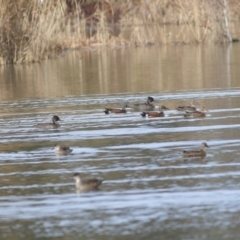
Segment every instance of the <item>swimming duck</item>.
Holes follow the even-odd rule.
[[[201,149],[199,150],[188,151],[184,150],[182,153],[183,157],[205,157],[206,155],[205,147],[206,147],[210,148],[209,147],[206,142],[203,142],[201,145]]]
[[[163,105],[160,105],[155,107],[155,108],[159,108],[157,109],[162,111],[165,110],[170,110],[170,109]]]
[[[153,117],[151,118],[156,117],[164,117],[164,115],[165,115],[163,111],[157,112],[149,111],[151,112],[143,112],[141,113],[142,117]]]
[[[55,114],[52,118],[52,123],[41,123],[36,125],[36,127],[45,128],[56,128],[60,127],[60,124],[57,123],[57,122],[62,120],[56,115]]]
[[[55,154],[58,155],[65,155],[70,154],[73,150],[68,147],[64,147],[64,146],[61,147],[60,145],[56,145],[55,148]]]
[[[191,101],[191,106],[181,106],[177,107],[177,110],[180,111],[196,111],[197,109],[196,110],[196,105],[200,105],[196,102],[194,101]]]
[[[75,180],[76,189],[79,191],[91,191],[98,190],[98,188],[101,184],[103,180],[99,179],[82,179],[79,173],[74,173],[73,176]]]
[[[135,103],[134,106],[135,109],[140,109],[153,110],[155,106],[151,103],[154,101],[154,98],[150,96],[148,96],[147,101],[144,103]]]
[[[184,117],[190,117],[201,118],[206,116],[206,112],[208,111],[205,107],[201,107],[201,109],[199,111],[197,110],[189,112],[187,110],[186,113],[185,112]]]
[[[126,108],[130,107],[125,103],[122,108],[106,108],[104,112],[105,114],[109,114],[109,112],[118,114],[121,113],[126,113],[127,112]]]

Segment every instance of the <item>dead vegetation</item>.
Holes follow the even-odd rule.
[[[238,28],[240,16],[240,2],[237,0],[214,0],[210,1],[204,0],[130,0],[123,1],[119,0],[53,0],[49,1],[31,0],[26,0],[10,1],[0,0],[1,7],[0,12],[0,64],[17,63],[24,63],[40,61],[54,56],[65,49],[69,49],[85,47],[110,46],[124,46],[128,45],[137,46],[157,44],[180,44],[203,43],[207,42],[218,43],[237,41]]]

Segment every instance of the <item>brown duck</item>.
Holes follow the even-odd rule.
[[[68,147],[60,146],[61,145],[56,145],[55,148],[55,154],[58,155],[65,155],[70,154],[73,150]]]
[[[127,113],[127,112],[126,108],[130,107],[126,104],[124,104],[122,108],[106,108],[104,112],[105,114],[109,114],[110,112],[113,113],[117,114],[122,113]]]
[[[165,115],[163,111],[158,112],[152,111],[148,112],[143,112],[141,113],[142,117],[152,117],[150,118],[159,117],[164,117],[164,115]]]
[[[165,110],[170,110],[170,109],[163,105],[159,105],[161,106],[157,106],[155,107],[162,111]]]
[[[206,149],[206,147],[210,148],[209,147],[206,142],[203,142],[201,145],[201,149],[199,150],[191,150],[193,151],[189,150],[191,151],[184,150],[182,153],[183,157],[205,157],[206,155],[205,147]]]
[[[206,116],[206,112],[209,111],[204,107],[202,107],[199,111],[197,110],[190,112],[186,111],[186,114],[185,112],[184,117],[189,117],[202,118]]]
[[[196,111],[197,109],[196,110],[196,105],[198,105],[198,103],[194,101],[191,101],[191,106],[181,106],[177,107],[177,110],[180,111]]]
[[[82,178],[79,173],[74,173],[73,176],[75,180],[75,182],[76,190],[81,192],[84,191],[91,191],[98,190],[98,189],[101,184],[103,180],[99,179],[82,179]]]

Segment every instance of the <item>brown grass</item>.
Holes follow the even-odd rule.
[[[115,46],[124,46],[129,45],[136,46],[158,44],[183,44],[213,42],[229,42],[229,33],[235,41],[240,17],[240,2],[237,0],[226,0],[227,6],[224,5],[224,0],[214,0],[210,1],[194,0],[128,0],[124,1],[118,0],[71,0],[74,4],[70,12],[64,0],[46,0],[41,3],[37,0],[26,0],[10,1],[0,0],[0,64],[34,62],[55,56],[65,49],[72,49],[84,47]],[[229,23],[229,29],[225,23]]]

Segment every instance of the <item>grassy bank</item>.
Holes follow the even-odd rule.
[[[236,41],[238,36],[238,28],[240,17],[240,2],[237,0],[160,0],[125,0],[127,1],[115,0],[100,1],[94,0],[53,0],[49,1],[27,0],[10,1],[0,0],[1,7],[0,14],[0,64],[15,63],[24,63],[40,61],[44,59],[56,56],[64,50],[69,49],[85,47],[114,46],[142,46],[156,44],[186,44],[211,42],[212,43],[218,43]]]

